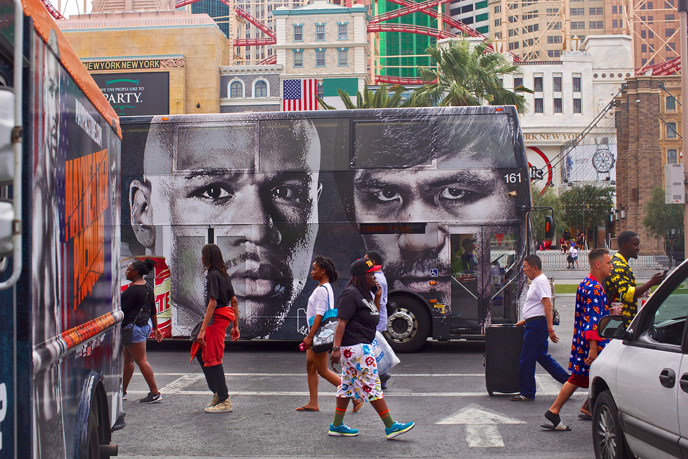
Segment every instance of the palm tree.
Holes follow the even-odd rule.
[[[381,84],[378,90],[374,91],[366,86],[363,92],[358,91],[355,104],[346,92],[338,88],[338,93],[344,104],[347,109],[387,108],[412,107],[419,106],[417,104],[420,98],[414,91],[409,98],[402,100],[403,94],[408,89],[399,85],[392,86],[390,89],[392,93],[387,90],[387,84]],[[325,103],[322,99],[318,98],[318,101],[324,109],[334,110],[335,108]]]
[[[436,68],[419,67],[419,73],[425,84],[416,90],[418,97],[428,102],[443,106],[468,106],[481,105],[483,101],[493,105],[514,105],[520,114],[526,111],[525,98],[521,95],[504,88],[500,77],[520,73],[520,69],[516,66],[510,65],[501,53],[489,52],[487,41],[471,47],[470,41],[465,40],[457,42],[452,41],[447,48],[427,48],[426,52],[438,63]],[[532,92],[528,89],[519,86],[515,91]]]

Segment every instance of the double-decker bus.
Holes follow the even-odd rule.
[[[167,337],[185,336],[204,311],[204,275],[200,259],[201,246],[212,241],[222,248],[239,302],[241,338],[299,339],[306,333],[305,306],[315,283],[308,278],[314,255],[332,256],[343,278],[334,289],[344,288],[350,263],[368,250],[377,250],[384,258],[383,270],[389,282],[388,338],[397,351],[414,351],[428,339],[482,338],[489,324],[517,322],[517,302],[525,283],[520,266],[527,251],[528,217],[531,206],[528,166],[517,115],[513,107],[469,107],[161,116],[122,118],[123,139],[122,204],[122,257],[157,255],[169,269],[169,292]]]
[[[40,0],[0,0],[0,458],[102,458],[117,454],[117,447],[110,444],[112,430],[124,426],[121,391],[122,366],[119,331],[123,316],[119,303],[120,154],[121,134],[118,118],[44,7]]]

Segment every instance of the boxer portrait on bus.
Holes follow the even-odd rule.
[[[205,118],[178,116],[166,123],[155,117],[148,133],[143,162],[143,179],[132,181],[129,190],[130,215],[133,232],[147,253],[166,256],[172,278],[172,313],[173,335],[187,334],[205,311],[203,271],[198,261],[198,252],[207,243],[214,243],[222,248],[240,307],[240,325],[243,337],[262,337],[274,332],[281,326],[295,298],[301,291],[308,277],[318,224],[320,142],[315,126],[308,120],[263,119],[259,122],[243,119],[234,121],[224,116],[210,115]],[[123,143],[122,151],[123,163],[131,153]]]
[[[428,281],[431,270],[436,269],[438,277],[449,276],[451,272],[450,239],[449,225],[474,226],[504,224],[515,217],[515,202],[507,194],[508,190],[501,168],[516,168],[512,127],[507,116],[484,115],[460,116],[439,116],[436,107],[431,117],[420,110],[416,119],[387,118],[384,112],[378,112],[379,117],[356,123],[354,128],[351,167],[353,171],[347,184],[339,180],[338,187],[348,186],[349,190],[342,193],[350,212],[357,223],[425,223],[425,233],[395,234],[362,234],[366,249],[379,251],[386,259],[385,274],[389,281],[390,290],[404,288],[420,293],[429,291]],[[438,301],[448,302],[450,292],[438,292]]]

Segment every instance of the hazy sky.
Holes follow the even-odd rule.
[[[57,9],[59,9],[63,16],[68,17],[72,15],[82,14],[90,12],[91,8],[91,0],[44,0],[49,2]],[[86,3],[86,11],[84,11],[84,3]]]

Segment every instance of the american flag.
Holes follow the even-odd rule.
[[[317,110],[317,101],[316,97],[317,91],[317,79],[290,79],[288,80],[283,80],[283,111],[312,110]]]

